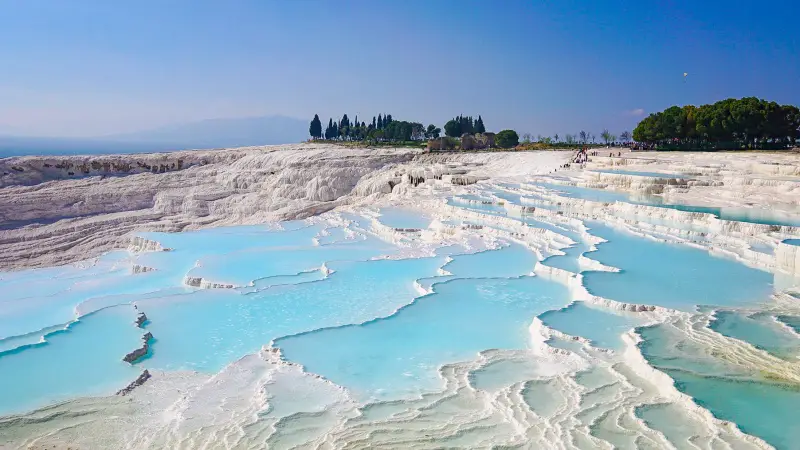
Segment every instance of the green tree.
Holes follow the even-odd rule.
[[[382,130],[384,127],[383,119],[381,114],[378,115],[377,124],[377,128],[378,130]]]
[[[474,126],[475,127],[474,132],[477,133],[485,133],[486,131],[481,115],[480,117],[480,114]]]
[[[608,129],[603,129],[602,134],[601,132],[601,137],[607,145],[608,144],[612,141],[612,136]]]
[[[559,135],[557,132],[555,135],[554,133],[553,139],[554,143],[558,143],[559,141]]]
[[[496,134],[495,139],[495,143],[498,147],[503,148],[511,148],[516,146],[519,142],[519,137],[516,131],[512,130],[503,130]]]
[[[461,125],[456,119],[452,119],[446,123],[444,127],[445,132],[446,136],[451,137],[460,137],[462,133],[461,132]]]
[[[433,124],[429,124],[426,130],[425,134],[427,139],[435,139],[439,137],[441,132],[441,129],[437,127]]]
[[[623,131],[620,135],[620,139],[624,142],[626,143],[630,141],[631,137],[631,133],[627,131]]]
[[[314,139],[319,139],[322,135],[322,125],[320,119],[316,113],[310,124],[309,129],[310,136]]]
[[[579,133],[580,142],[584,144],[585,144],[588,142],[587,138],[588,136],[586,132],[582,130]]]
[[[638,141],[656,145],[659,149],[723,149],[763,148],[782,149],[796,141],[798,130],[798,123],[794,112],[798,107],[782,105],[753,97],[738,99],[727,99],[698,107],[691,105],[680,107],[674,106],[652,114],[640,121],[633,133],[633,138]]]

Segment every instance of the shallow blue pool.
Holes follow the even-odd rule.
[[[525,277],[514,279],[459,279],[435,285],[435,294],[423,297],[394,315],[362,324],[321,330],[280,339],[276,343],[288,360],[300,363],[308,370],[349,388],[361,398],[389,398],[406,397],[442,388],[437,370],[443,364],[474,359],[479,351],[490,349],[522,349],[528,347],[529,337],[528,328],[534,316],[547,310],[563,306],[568,300],[568,292],[564,286],[535,277]]]
[[[753,304],[767,299],[773,290],[773,277],[770,273],[747,267],[733,260],[712,256],[706,251],[685,246],[658,242],[598,224],[592,224],[590,232],[609,241],[598,245],[598,250],[590,256],[606,265],[621,269],[621,273],[601,272],[588,272],[584,274],[585,285],[592,294],[628,303],[650,304],[688,311],[694,311],[696,305],[718,305],[731,306]]]

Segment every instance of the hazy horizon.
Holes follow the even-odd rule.
[[[497,4],[476,1],[404,2],[400,4],[357,0],[345,3],[248,1],[232,3],[179,0],[166,3],[150,0],[126,4],[84,0],[65,3],[13,2],[2,6],[4,21],[0,37],[13,44],[0,48],[6,66],[0,74],[0,135],[70,138],[99,138],[214,120],[240,120],[255,117],[283,116],[308,121],[317,113],[323,121],[346,114],[366,121],[379,113],[390,113],[397,119],[442,125],[455,114],[482,115],[489,131],[510,128],[535,135],[631,130],[644,115],[674,104],[703,104],[730,97],[755,96],[788,104],[800,104],[798,41],[789,30],[752,25],[781,17],[796,17],[800,6],[787,2],[674,2],[644,5],[615,1],[592,4],[568,1],[543,5],[514,0]]]

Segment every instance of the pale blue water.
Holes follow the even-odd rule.
[[[691,360],[676,359],[670,349],[676,343],[661,331],[661,327],[644,328],[641,332],[644,341],[641,345],[642,351],[649,362],[673,378],[678,389],[693,397],[699,405],[707,408],[718,418],[734,422],[745,432],[759,436],[779,449],[793,449],[800,438],[800,423],[797,419],[796,411],[800,400],[800,392],[796,385],[776,383],[761,379],[758,374],[748,374],[733,372],[722,364],[708,361],[701,357]]]
[[[793,329],[795,332],[800,333],[800,317],[796,316],[780,315],[776,317],[776,321],[777,320]]]
[[[380,214],[379,221],[385,225],[395,228],[420,229],[426,229],[432,221],[423,211],[403,208],[386,207],[388,208],[381,208],[379,212]]]
[[[364,322],[378,317],[387,316],[419,295],[413,286],[414,279],[435,276],[438,268],[446,262],[443,257],[417,259],[331,263],[330,268],[336,271],[323,281],[275,287],[264,291],[243,295],[235,291],[205,290],[174,298],[145,300],[138,303],[152,321],[148,328],[158,341],[154,346],[153,356],[145,362],[145,366],[167,370],[190,369],[213,373],[240,357],[258,350],[273,339],[288,335],[321,328]]]
[[[441,388],[441,381],[437,375],[437,368],[443,364],[473,359],[480,350],[527,348],[529,340],[528,328],[534,315],[564,305],[568,300],[568,292],[564,286],[534,277],[512,279],[455,280],[435,285],[435,293],[421,298],[391,317],[371,321],[364,324],[323,330],[280,339],[276,343],[288,360],[301,363],[309,370],[353,390],[362,398],[407,396]]]
[[[356,261],[366,260],[393,252],[390,246],[374,238],[368,240],[348,243],[334,243],[322,246],[305,245],[301,246],[285,246],[262,249],[249,249],[228,253],[220,256],[204,257],[199,258],[201,266],[189,270],[188,276],[229,283],[239,286],[245,285],[257,280],[272,277],[294,275],[321,267],[326,262],[345,260]]]
[[[4,325],[0,329],[0,342],[5,338],[43,329],[56,324],[65,324],[76,317],[75,310],[83,303],[97,297],[108,297],[116,294],[135,293],[143,294],[157,289],[160,284],[169,275],[162,272],[152,272],[130,276],[128,268],[105,266],[108,270],[88,270],[86,276],[75,275],[72,268],[62,268],[63,272],[34,281],[21,278],[4,285],[4,296],[0,301],[0,319]]]
[[[554,329],[573,336],[579,336],[589,339],[595,346],[619,351],[623,346],[622,335],[644,323],[640,316],[635,314],[612,310],[588,305],[582,302],[575,302],[566,308],[547,312],[539,316],[544,324]]]
[[[45,343],[7,351],[0,354],[0,414],[34,408],[80,395],[107,394],[124,387],[141,371],[122,361],[124,355],[141,345],[141,336],[145,333],[134,325],[135,313],[132,307],[125,306],[106,309],[87,316],[64,331],[56,331],[47,336]]]
[[[599,224],[592,224],[590,232],[609,241],[598,245],[598,251],[591,253],[591,257],[606,265],[621,269],[621,273],[599,272],[588,272],[584,274],[585,285],[592,294],[628,303],[650,304],[693,312],[696,305],[716,305],[733,306],[751,304],[767,298],[772,292],[772,275],[767,272],[750,268],[731,260],[709,255],[706,251],[685,246],[663,243],[640,237]]]
[[[537,261],[536,256],[521,244],[512,244],[499,249],[457,256],[444,266],[445,270],[458,277],[465,278],[504,278],[517,277],[530,274],[533,270]]]
[[[543,263],[548,266],[563,269],[575,273],[583,272],[578,261],[579,256],[589,250],[589,246],[582,242],[562,250],[566,254],[552,256],[546,259]]]
[[[795,333],[791,332],[778,323],[776,318],[766,313],[747,314],[730,311],[717,311],[715,320],[711,322],[710,328],[726,336],[748,342],[777,356],[793,360],[800,356],[800,341]]]
[[[613,203],[618,201],[621,202],[627,202],[629,198],[628,194],[604,189],[594,189],[562,184],[542,183],[535,183],[535,185],[559,192],[565,197],[574,198],[597,202]]]

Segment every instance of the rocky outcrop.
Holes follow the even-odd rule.
[[[428,150],[437,151],[448,151],[455,150],[456,146],[455,142],[451,139],[447,137],[440,137],[428,141],[427,148]]]
[[[489,132],[485,132],[487,133],[478,134],[477,133],[475,137],[482,149],[483,148],[495,148],[495,133]]]
[[[495,145],[495,133],[486,133],[472,135],[464,133],[461,137],[461,150],[473,150],[493,148]]]
[[[135,322],[136,324],[139,328],[143,328],[144,323],[145,323],[149,320],[144,312],[139,312],[139,313]]]
[[[11,186],[29,186],[55,180],[73,179],[96,176],[101,178],[126,176],[145,173],[156,174],[183,170],[194,166],[207,164],[218,161],[218,158],[229,156],[223,154],[215,155],[207,155],[202,152],[184,152],[116,155],[55,156],[43,157],[29,156],[0,159],[0,187]]]
[[[157,270],[151,267],[135,264],[131,267],[131,270],[132,274],[133,274],[145,273],[150,272]]]
[[[124,388],[118,391],[115,395],[124,396],[130,394],[133,390],[142,385],[149,379],[151,378],[151,375],[146,368],[139,377]]]
[[[171,251],[171,249],[163,247],[159,242],[147,239],[143,237],[139,236],[133,236],[130,241],[128,248],[129,251],[134,252],[140,252],[163,251]]]
[[[232,289],[236,287],[235,285],[227,283],[220,283],[208,281],[200,277],[196,277],[186,276],[184,279],[184,283],[188,286],[195,287],[203,289]]]
[[[127,354],[123,359],[123,361],[133,364],[138,360],[146,355],[149,349],[149,340],[153,339],[153,335],[149,331],[142,336],[143,343],[142,347],[138,348],[135,350]]]

